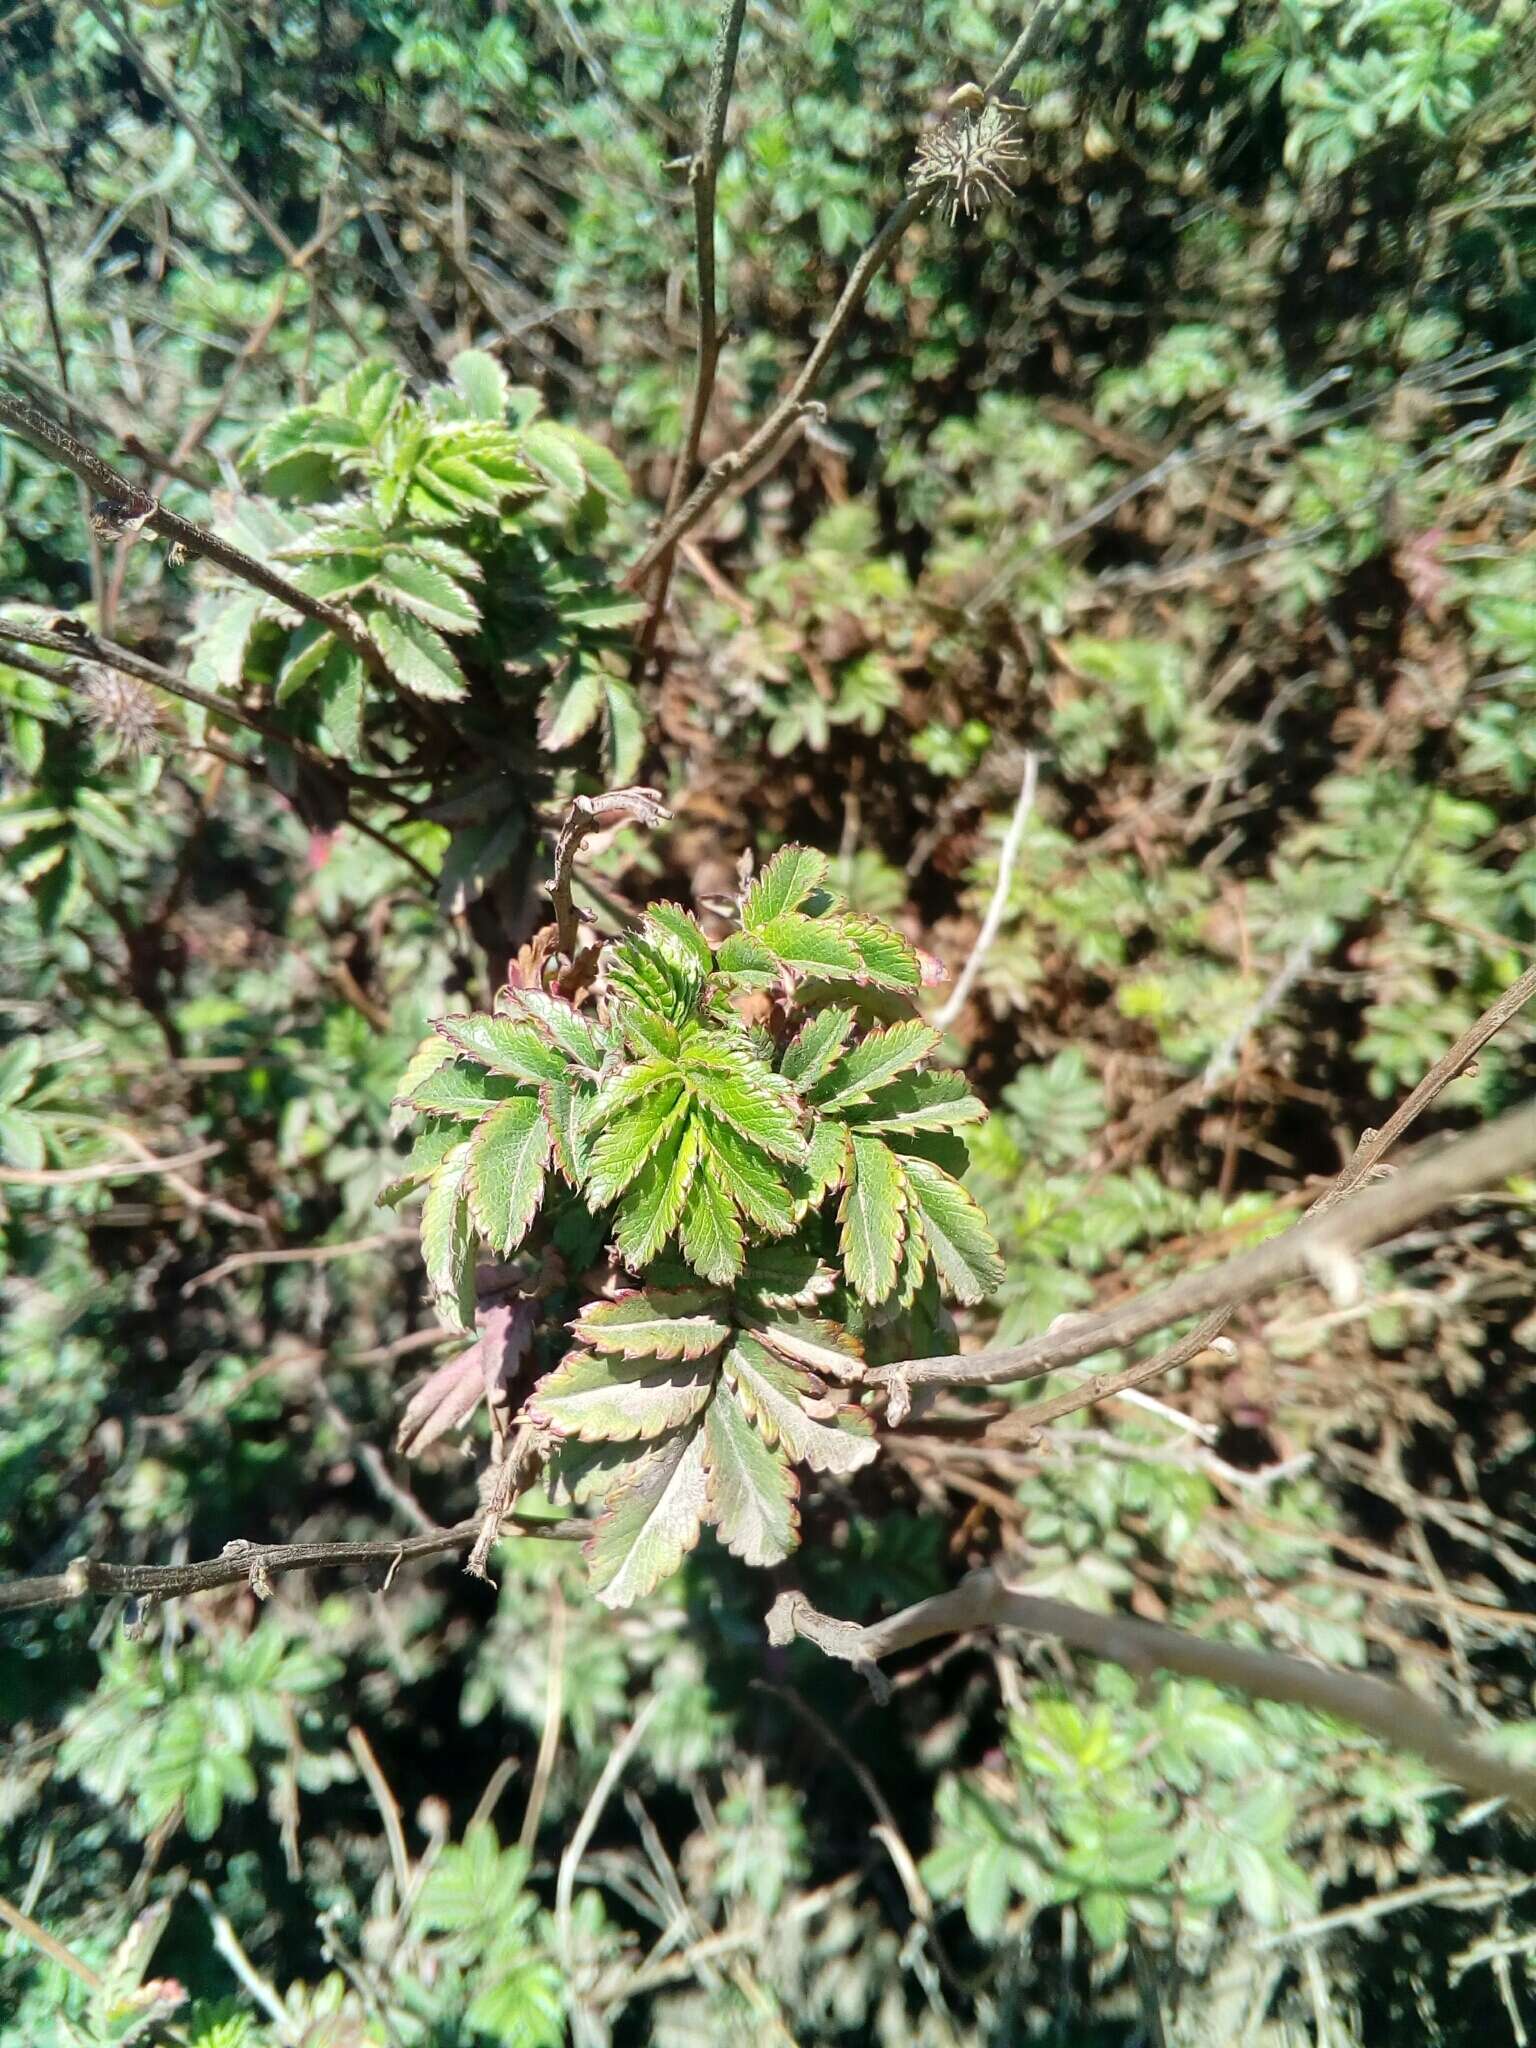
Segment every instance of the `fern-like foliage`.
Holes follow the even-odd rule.
[[[870,1421],[829,1383],[858,1386],[867,1346],[931,1342],[947,1294],[975,1304],[1000,1284],[1003,1265],[981,1209],[959,1180],[968,1158],[959,1130],[986,1114],[959,1074],[924,1070],[940,1034],[911,1013],[922,970],[912,947],[880,920],[848,911],[829,889],[822,855],[789,846],[741,894],[739,929],[713,944],[693,917],[670,903],[652,906],[638,931],[604,950],[593,1003],[584,1008],[542,989],[508,988],[494,1014],[444,1017],[410,1063],[401,1102],[425,1118],[406,1172],[385,1199],[421,1193],[424,1262],[445,1318],[468,1330],[475,1320],[475,1268],[484,1248],[501,1261],[540,1239],[557,1250],[612,1244],[612,1286],[569,1321],[576,1346],[529,1390],[523,1412],[558,1494],[573,1502],[606,1501],[588,1550],[593,1585],[608,1604],[626,1605],[670,1575],[708,1522],[734,1553],[759,1566],[783,1559],[798,1541],[797,1466],[847,1476],[875,1456]]]
[[[540,751],[557,755],[600,736],[604,774],[614,783],[633,779],[643,747],[640,704],[626,676],[624,633],[641,607],[613,589],[595,553],[610,512],[630,495],[622,464],[591,436],[541,416],[538,393],[512,385],[492,355],[467,349],[449,364],[449,381],[416,394],[390,364],[371,359],[314,399],[277,417],[254,436],[242,463],[254,493],[236,502],[223,524],[230,540],[307,596],[341,608],[355,630],[343,633],[220,571],[211,572],[198,604],[190,677],[207,691],[257,693],[280,730],[344,763],[421,771],[435,785],[434,800],[453,837],[441,874],[445,909],[463,910],[520,851],[528,804],[509,799],[507,776],[521,774]],[[314,793],[297,774],[293,795],[313,813]]]

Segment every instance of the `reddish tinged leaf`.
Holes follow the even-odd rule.
[[[486,1392],[480,1341],[434,1370],[407,1406],[397,1430],[396,1447],[408,1457],[414,1457],[447,1432],[463,1424],[474,1414]]]

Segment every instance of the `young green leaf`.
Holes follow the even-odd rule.
[[[804,1166],[789,1169],[788,1180],[794,1206],[794,1220],[799,1221],[831,1191],[843,1183],[850,1165],[850,1133],[847,1125],[836,1118],[821,1118],[814,1124]]]
[[[466,349],[456,354],[448,364],[449,377],[474,416],[479,419],[501,423],[505,417],[509,386],[506,372],[496,358],[484,350]]]
[[[402,550],[386,553],[376,580],[377,587],[399,607],[430,625],[451,632],[469,632],[479,625],[479,608],[449,575],[434,564]]]
[[[634,1476],[612,1495],[586,1546],[590,1582],[600,1601],[611,1608],[625,1607],[651,1592],[677,1569],[686,1553],[695,1546],[709,1504],[703,1424],[697,1420],[657,1446],[634,1471]]]
[[[930,1054],[940,1042],[940,1031],[914,1018],[881,1030],[873,1030],[840,1059],[811,1092],[812,1103],[823,1111],[863,1099],[874,1089]]]
[[[571,1062],[595,1072],[601,1062],[602,1054],[592,1023],[567,1000],[541,990],[508,988],[503,998],[507,1010],[527,1017],[538,1025]]]
[[[706,1150],[705,1167],[750,1222],[774,1237],[788,1233],[795,1219],[793,1201],[784,1177],[785,1172],[760,1148],[743,1139],[737,1130],[701,1107],[695,1107],[694,1117]]]
[[[986,1118],[986,1107],[970,1091],[963,1075],[949,1072],[934,1072],[904,1076],[887,1086],[869,1092],[868,1099],[848,1109],[846,1115],[861,1129],[879,1132],[942,1130]]]
[[[779,1070],[799,1091],[810,1091],[833,1066],[854,1025],[856,1015],[851,1010],[828,1008],[811,1017],[785,1049]]]
[[[391,1131],[402,1131],[409,1122],[415,1092],[428,1078],[455,1059],[455,1053],[434,1031],[422,1040],[411,1057],[401,1077],[397,1093],[393,1099]]]
[[[546,686],[539,707],[539,745],[548,752],[559,752],[573,745],[585,735],[596,722],[604,706],[604,673],[599,669],[573,656],[562,673]]]
[[[839,935],[858,953],[862,969],[861,979],[876,987],[901,992],[916,992],[922,985],[922,970],[915,949],[897,933],[878,919],[859,915],[848,915],[838,920]]]
[[[722,1286],[740,1273],[744,1258],[744,1240],[737,1212],[719,1184],[710,1175],[707,1156],[702,1170],[694,1171],[681,1215],[681,1240],[683,1252],[690,1266],[704,1278]]]
[[[670,1138],[674,1147],[687,1104],[681,1080],[663,1075],[658,1085],[608,1119],[590,1143],[587,1171],[589,1199],[598,1206],[604,1206],[630,1187],[657,1149]],[[604,1107],[604,1096],[598,1095],[598,1108]]]
[[[792,1459],[819,1471],[848,1475],[872,1461],[877,1451],[872,1424],[862,1411],[851,1407],[838,1407],[831,1422],[813,1418],[804,1407],[812,1394],[810,1383],[801,1370],[745,1334],[727,1352],[724,1363],[725,1380],[736,1392],[749,1418],[769,1442],[780,1444]]]
[[[719,1369],[713,1359],[686,1361],[629,1358],[577,1350],[540,1381],[529,1402],[532,1419],[564,1436],[625,1442],[658,1437],[692,1420],[709,1402]]]
[[[712,948],[696,920],[680,906],[667,901],[658,901],[648,907],[644,921],[647,938],[661,951],[691,966],[704,976],[710,973],[715,965]]]
[[[906,1226],[906,1177],[902,1164],[880,1140],[856,1132],[851,1135],[851,1172],[839,1211],[840,1241],[848,1281],[866,1302],[876,1303],[888,1297],[895,1283]]]
[[[531,1022],[522,1022],[496,1013],[444,1016],[435,1026],[442,1036],[490,1070],[533,1083],[568,1078],[568,1061]]]
[[[786,1082],[751,1056],[720,1043],[697,1039],[683,1050],[682,1069],[691,1092],[703,1106],[749,1141],[767,1151],[792,1161],[803,1158],[806,1146],[798,1125],[799,1104]]]
[[[784,1560],[798,1542],[797,1481],[782,1451],[770,1447],[756,1430],[730,1386],[720,1386],[705,1416],[705,1449],[708,1485],[708,1513],[727,1549],[751,1566],[768,1566]]]
[[[475,1305],[474,1280],[474,1238],[464,1186],[470,1154],[467,1142],[450,1152],[437,1170],[427,1194],[421,1214],[421,1242],[425,1267],[440,1315],[452,1326],[466,1331],[473,1330]]]
[[[459,1059],[432,1072],[414,1086],[408,1101],[419,1110],[468,1117],[477,1116],[492,1104],[504,1100],[515,1085],[509,1077],[489,1073],[479,1066]]]
[[[504,1256],[522,1242],[537,1212],[543,1194],[551,1137],[537,1095],[517,1094],[491,1111],[479,1125],[470,1143],[466,1190],[475,1223],[494,1250]]]
[[[626,1292],[612,1299],[588,1305],[571,1325],[574,1334],[588,1345],[638,1357],[694,1359],[718,1348],[730,1334],[730,1326],[717,1315],[720,1297],[705,1290],[650,1289]]]
[[[616,1232],[620,1252],[631,1266],[641,1270],[654,1259],[678,1224],[698,1160],[698,1134],[690,1125],[675,1121],[662,1141],[640,1169],[621,1205]]]
[[[448,645],[432,627],[403,611],[374,608],[367,613],[367,626],[393,676],[405,688],[420,697],[441,701],[456,701],[466,695],[468,681]]]
[[[753,927],[752,934],[782,966],[802,976],[857,979],[864,973],[864,962],[859,952],[840,932],[838,919],[815,918],[787,910]]]
[[[1005,1269],[999,1250],[978,1204],[967,1190],[927,1159],[908,1156],[903,1163],[911,1202],[921,1220],[921,1226],[944,1284],[962,1302],[975,1303],[985,1299],[1001,1285]]]
[[[742,925],[745,930],[755,933],[763,925],[787,912],[797,911],[826,880],[829,864],[825,856],[803,846],[787,846],[779,851],[745,891],[741,906]]]
[[[540,1106],[551,1138],[555,1165],[562,1177],[573,1190],[581,1187],[588,1172],[588,1143],[583,1125],[586,1108],[590,1098],[564,1082],[546,1080],[539,1089]]]

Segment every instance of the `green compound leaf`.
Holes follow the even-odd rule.
[[[817,1108],[827,1110],[867,1098],[871,1091],[929,1055],[940,1042],[941,1032],[919,1020],[911,1019],[869,1033],[842,1058],[810,1093]]]
[[[720,1296],[705,1290],[669,1290],[653,1288],[626,1292],[613,1299],[588,1305],[571,1325],[574,1334],[586,1344],[635,1357],[694,1359],[718,1348],[730,1334],[730,1325],[719,1317]]]
[[[424,1263],[440,1316],[451,1326],[467,1331],[473,1328],[475,1305],[474,1277],[475,1241],[464,1185],[468,1169],[470,1145],[466,1142],[449,1153],[436,1171],[423,1204],[420,1229]]]
[[[849,1117],[861,1130],[898,1133],[946,1129],[986,1118],[985,1105],[971,1093],[963,1075],[944,1071],[906,1076],[869,1094],[868,1099],[846,1110]]]
[[[726,1383],[735,1390],[748,1416],[767,1441],[781,1445],[791,1458],[817,1471],[847,1475],[870,1463],[877,1451],[872,1424],[862,1411],[848,1406],[835,1409],[830,1422],[807,1414],[806,1403],[814,1398],[811,1380],[800,1368],[777,1356],[749,1336],[741,1336],[726,1354],[724,1368]]]
[[[503,996],[508,1011],[531,1019],[571,1061],[595,1072],[601,1062],[602,1050],[591,1022],[568,1001],[539,989],[508,989]]]
[[[588,1167],[589,1197],[594,1204],[602,1207],[628,1189],[669,1134],[675,1141],[687,1105],[681,1080],[663,1075],[657,1085],[605,1123],[591,1142]],[[598,1114],[605,1105],[605,1090],[597,1099]]]
[[[574,658],[562,673],[546,687],[540,702],[539,717],[539,743],[546,751],[559,752],[579,741],[595,724],[604,706],[604,673],[596,667],[582,665]]]
[[[690,1091],[703,1106],[749,1141],[781,1157],[795,1161],[804,1157],[805,1145],[798,1123],[799,1103],[784,1080],[746,1052],[702,1039],[684,1048],[682,1067]]]
[[[691,914],[671,902],[663,901],[651,904],[646,911],[645,926],[648,939],[661,951],[681,961],[685,961],[702,974],[710,974],[715,964],[713,951],[701,928]]]
[[[855,1013],[850,1010],[828,1008],[812,1017],[785,1049],[780,1065],[782,1074],[800,1091],[810,1091],[834,1065],[854,1025]]]
[[[388,596],[394,605],[432,626],[451,632],[470,632],[479,625],[479,607],[444,570],[412,553],[393,551],[386,554],[375,580],[381,594]]]
[[[876,987],[908,993],[916,992],[922,985],[921,965],[914,948],[893,929],[873,917],[850,915],[838,920],[839,934],[858,954],[862,968],[861,979]]]
[[[826,856],[801,846],[788,846],[778,852],[744,893],[741,906],[742,925],[746,931],[755,932],[763,925],[787,912],[796,911],[826,881],[829,865]]]
[[[456,354],[447,366],[450,379],[476,418],[499,423],[505,418],[509,384],[506,372],[494,356],[483,350],[467,349]]]
[[[656,1257],[679,1222],[698,1159],[698,1133],[689,1125],[676,1121],[653,1153],[641,1167],[623,1201],[618,1218],[617,1243],[627,1263],[639,1270]]]
[[[408,1063],[401,1077],[391,1118],[391,1131],[401,1131],[409,1122],[415,1094],[427,1079],[455,1059],[455,1054],[434,1031],[421,1041]]]
[[[751,1566],[766,1566],[782,1561],[798,1544],[797,1480],[782,1451],[771,1447],[755,1429],[731,1387],[721,1385],[705,1417],[705,1448],[708,1486],[708,1512],[726,1548]]]
[[[691,1421],[709,1401],[719,1370],[714,1360],[663,1360],[628,1358],[578,1350],[539,1383],[528,1403],[532,1418],[562,1435],[590,1441],[627,1441],[656,1438]]]
[[[843,1183],[851,1160],[850,1133],[847,1125],[835,1118],[822,1118],[815,1123],[804,1167],[792,1170],[789,1177],[794,1203],[794,1219],[799,1222],[826,1194]]]
[[[432,1113],[474,1117],[505,1098],[515,1086],[510,1077],[488,1073],[484,1068],[455,1059],[416,1083],[408,1099],[415,1108]]]
[[[439,633],[420,620],[400,610],[376,608],[369,611],[365,622],[391,673],[404,688],[423,698],[440,701],[457,701],[465,695],[469,686],[457,659]]]
[[[521,1243],[541,1205],[552,1138],[536,1093],[514,1096],[490,1112],[479,1125],[470,1143],[466,1190],[475,1223],[494,1250],[504,1255]]]
[[[490,1070],[536,1084],[546,1080],[565,1080],[568,1075],[568,1060],[533,1024],[494,1014],[449,1015],[438,1020],[436,1027],[442,1036]]]
[[[706,1167],[694,1173],[681,1214],[681,1244],[689,1265],[704,1278],[722,1286],[739,1274],[744,1261],[744,1239],[737,1212],[720,1186],[711,1176]]]
[[[591,1097],[561,1081],[545,1081],[539,1089],[540,1106],[551,1136],[554,1162],[561,1176],[572,1189],[580,1189],[586,1177],[588,1168],[588,1152],[584,1119]]]
[[[838,919],[809,917],[798,912],[785,911],[753,928],[752,936],[761,942],[782,966],[804,976],[857,979],[865,972],[862,956],[840,932]]]
[[[979,1303],[997,1290],[1004,1277],[1004,1263],[981,1208],[965,1188],[935,1165],[922,1157],[906,1156],[903,1162],[911,1204],[945,1286],[962,1302]]]
[[[773,1236],[785,1235],[795,1222],[794,1201],[784,1177],[784,1170],[762,1150],[741,1137],[737,1130],[697,1106],[693,1116],[705,1148],[705,1169],[753,1225]]]
[[[885,1299],[894,1288],[906,1231],[907,1182],[904,1166],[881,1140],[855,1131],[851,1136],[851,1173],[839,1211],[840,1243],[848,1282],[864,1300],[873,1304]]]
[[[613,1608],[626,1607],[651,1592],[677,1569],[686,1553],[695,1546],[709,1505],[703,1422],[698,1419],[655,1448],[611,1498],[586,1547],[590,1582],[600,1601]]]

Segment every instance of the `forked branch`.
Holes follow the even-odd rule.
[[[798,1591],[781,1593],[766,1618],[770,1642],[783,1646],[799,1636],[864,1673],[880,1698],[890,1689],[878,1666],[882,1658],[937,1637],[977,1629],[1017,1629],[1142,1674],[1161,1670],[1206,1680],[1255,1697],[1296,1705],[1351,1722],[1388,1744],[1420,1755],[1453,1784],[1479,1795],[1506,1798],[1527,1811],[1536,1811],[1536,1775],[1486,1752],[1451,1720],[1405,1690],[1387,1682],[1278,1653],[1196,1636],[1175,1628],[1116,1613],[1102,1614],[1011,1588],[998,1570],[990,1568],[972,1574],[953,1590],[917,1604],[867,1628],[820,1613]]]
[[[211,561],[304,617],[326,627],[363,659],[376,676],[390,680],[381,653],[359,620],[344,607],[309,595],[284,576],[209,531],[169,510],[148,491],[136,485],[47,414],[18,398],[0,392],[0,425],[62,464],[99,495],[92,524],[113,538],[147,529],[199,557]]]
[[[1510,1112],[1488,1126],[1420,1157],[1386,1182],[1349,1196],[1254,1249],[1141,1293],[1104,1310],[1064,1318],[1046,1332],[1022,1344],[968,1355],[905,1360],[870,1372],[868,1381],[887,1386],[892,1421],[905,1417],[912,1388],[921,1385],[991,1385],[1033,1377],[1133,1343],[1187,1319],[1237,1306],[1311,1275],[1340,1291],[1354,1279],[1357,1254],[1391,1239],[1440,1208],[1536,1169],[1536,1102]],[[1102,1397],[1126,1382],[1107,1379],[1072,1390],[1065,1409],[1046,1403],[1028,1414],[1034,1422]]]
[[[687,533],[696,527],[733,482],[771,455],[812,406],[812,396],[833,356],[840,347],[869,290],[910,228],[936,201],[936,188],[920,184],[899,202],[857,260],[821,336],[787,390],[745,442],[713,463],[684,502],[665,511],[660,527],[624,579],[631,589],[641,584]],[[1065,0],[1040,0],[1028,23],[982,91],[989,101],[1004,93],[1065,4]]]
[[[479,1515],[433,1533],[397,1540],[256,1545],[238,1541],[227,1545],[219,1558],[176,1566],[118,1565],[83,1557],[74,1560],[65,1572],[0,1583],[0,1613],[63,1605],[94,1595],[122,1595],[164,1599],[247,1581],[262,1598],[270,1591],[270,1576],[281,1571],[303,1571],[362,1563],[384,1563],[394,1569],[399,1563],[467,1548],[480,1536],[482,1519]],[[584,1520],[553,1522],[512,1517],[506,1521],[511,1534],[557,1540],[581,1540],[591,1532]]]

